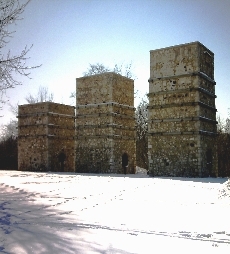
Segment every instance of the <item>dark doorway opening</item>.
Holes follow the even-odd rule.
[[[128,164],[128,156],[127,152],[124,152],[122,156],[122,163],[123,173],[126,174],[127,174]]]
[[[212,176],[212,162],[213,164],[212,159],[212,149],[208,149],[206,153],[207,163],[207,169],[209,176]]]

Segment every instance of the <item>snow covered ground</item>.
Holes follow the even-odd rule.
[[[134,175],[104,175],[61,173],[37,173],[14,171],[0,171],[0,253],[13,253],[17,254],[32,253],[120,253],[158,253],[230,253],[230,181],[225,178],[201,178],[197,179],[189,178],[150,178],[144,172]]]

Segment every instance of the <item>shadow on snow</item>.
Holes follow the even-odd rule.
[[[94,224],[90,224],[77,222],[73,223],[68,222],[67,217],[60,216],[65,213],[68,217],[68,212],[61,213],[57,213],[56,205],[35,204],[34,193],[30,193],[18,188],[0,183],[0,190],[1,194],[0,199],[0,249],[1,253],[7,253],[14,248],[18,248],[27,253],[34,252],[31,250],[40,249],[40,253],[65,253],[69,254],[74,253],[83,253],[93,251],[100,253],[108,253],[108,251],[119,251],[119,253],[128,253],[121,250],[111,249],[106,249],[96,242],[87,242],[84,238],[84,234],[90,234],[89,230],[95,230],[97,229],[121,232],[134,236],[141,234],[180,238],[199,241],[209,241],[215,244],[220,243],[230,244],[229,235],[224,232],[213,232],[203,234],[201,233],[181,231],[172,233],[166,232],[139,230],[133,230],[117,228]],[[154,178],[147,176],[140,176],[136,175],[126,175],[126,177],[133,178],[145,177],[151,180],[155,179],[166,180],[189,181],[207,183],[216,183],[223,184],[229,179],[225,178],[179,178],[161,177]],[[102,177],[124,177],[124,175],[108,174],[103,175],[93,174],[59,173],[50,172],[45,173],[40,173],[34,177],[52,176],[54,174],[72,176],[76,175]],[[32,172],[27,172],[19,173],[17,171],[10,177],[24,177],[31,176]],[[68,232],[74,232],[78,244],[73,244],[73,238],[68,238]],[[217,237],[214,236],[221,236],[221,240]],[[42,195],[46,198],[50,198],[47,196]]]

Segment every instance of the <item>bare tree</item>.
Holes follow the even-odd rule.
[[[133,68],[132,63],[130,63],[125,65],[123,64],[119,65],[115,64],[113,71],[114,72],[121,75],[126,76],[124,77],[135,79],[136,77],[133,72]]]
[[[107,72],[111,71],[107,66],[106,68],[103,64],[97,63],[95,64],[89,64],[89,66],[86,72],[83,73],[84,76],[88,76],[98,74]]]
[[[29,94],[29,95],[25,97],[26,101],[30,104],[41,102],[47,102],[45,101],[52,102],[54,101],[54,97],[53,93],[49,93],[48,89],[49,88],[40,86],[38,91],[37,95],[34,96],[34,95]]]
[[[21,19],[20,15],[24,12],[25,8],[30,1],[31,0],[20,1],[22,0],[1,0],[0,3],[0,63],[0,110],[5,102],[4,97],[6,90],[22,84],[22,83],[14,78],[18,75],[22,76],[29,77],[31,69],[39,67],[38,66],[32,67],[27,66],[26,62],[28,59],[27,55],[31,48],[26,46],[18,55],[12,54],[10,50],[4,54],[4,49],[9,42],[12,37],[14,32],[11,32],[10,27],[11,26]]]
[[[3,125],[0,126],[0,131],[1,135],[0,142],[2,138],[3,139],[5,140],[9,138],[10,137],[14,138],[18,136],[18,132],[17,128],[18,124],[17,118],[16,118],[18,114],[18,107],[19,103],[17,103],[14,105],[10,103],[9,104],[10,110],[13,114],[15,117],[15,118],[10,120],[7,124]],[[32,103],[45,102],[47,101],[52,102],[54,101],[54,97],[53,93],[49,93],[48,89],[49,88],[40,86],[38,91],[37,95],[32,95],[30,94],[26,97],[25,98],[27,102],[27,103],[32,104]]]
[[[12,120],[12,118],[9,123],[5,125],[0,126],[1,133],[0,142],[3,140],[8,140],[6,139],[11,138],[15,139],[18,135],[18,128],[17,130],[18,123],[17,119]]]
[[[114,72],[118,74],[122,75],[126,77],[135,79],[135,77],[132,70],[132,63],[124,65],[125,64],[117,65],[119,64],[115,64],[114,68],[111,68],[113,69],[106,67],[104,64],[98,63],[94,64],[89,64],[89,66],[86,72],[83,73],[84,76],[88,76],[92,75],[99,74],[107,72]]]
[[[37,94],[38,95],[34,95],[28,94],[25,98],[25,99],[29,105],[30,104],[41,102],[45,102],[47,101],[52,102],[54,101],[54,97],[53,93],[49,93],[48,89],[49,88],[40,86],[38,91]],[[18,110],[19,102],[15,103],[17,104],[8,103],[11,113],[16,117],[18,114]]]
[[[148,103],[147,98],[144,98],[140,103],[136,109],[135,115],[136,119],[137,142],[136,143],[136,154],[137,164],[138,166],[143,168],[148,169],[148,141],[147,137],[148,127],[148,111],[147,106],[148,108]]]
[[[218,164],[218,176],[221,177],[230,177],[230,134],[226,132],[219,132],[217,138],[216,143],[217,141],[217,146]]]
[[[135,79],[136,77],[133,72],[132,67],[132,63],[126,64],[127,65],[121,64],[122,65],[115,64],[115,65],[112,69],[108,67],[101,63],[97,63],[95,64],[89,64],[89,66],[86,72],[83,73],[83,76],[89,76],[103,73],[108,72],[114,72],[118,74],[122,75],[129,78]],[[71,99],[76,98],[76,92],[71,92],[70,97]],[[139,92],[137,91],[136,90],[135,95]]]
[[[230,117],[229,117],[225,119],[221,118],[221,116],[219,115],[217,115],[217,123],[218,121],[217,127],[217,131],[219,134],[224,133],[229,133],[230,135]]]
[[[8,103],[10,112],[16,117],[18,114],[18,108],[19,102],[15,103],[17,104]]]
[[[217,127],[217,132],[218,134],[216,138],[217,151],[218,161],[218,176],[221,177],[229,177],[230,175],[230,142],[229,123],[229,118],[225,119],[221,118],[218,114],[217,119],[218,122]]]

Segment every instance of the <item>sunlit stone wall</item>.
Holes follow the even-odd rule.
[[[100,172],[105,173],[109,172],[118,173],[122,173],[122,155],[124,151],[127,151],[129,159],[128,173],[135,173],[136,159],[136,142],[135,119],[134,96],[134,82],[133,80],[111,72],[85,77],[77,78],[76,93],[76,172]]]
[[[215,142],[216,132],[215,83],[214,78],[214,54],[202,44],[197,42],[186,44],[150,51],[150,68],[149,91],[149,98],[148,147],[149,168],[152,175],[159,176],[200,176],[217,175],[217,165],[216,146]]]
[[[75,111],[74,107],[50,102],[44,102],[33,104],[23,105],[19,106],[18,121],[18,169],[21,170],[50,171],[59,171],[61,170],[58,156],[63,148],[66,158],[64,165],[64,171],[74,171],[75,169],[74,151],[75,147]]]

